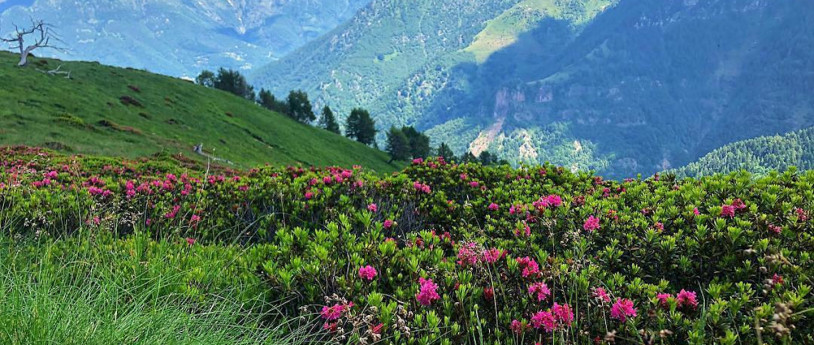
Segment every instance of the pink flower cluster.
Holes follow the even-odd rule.
[[[601,303],[609,303],[611,299],[610,298],[605,289],[601,287],[598,287],[593,290],[593,295],[594,299],[595,299]]]
[[[499,205],[495,203],[490,203],[490,206],[489,204],[488,208],[490,211],[495,211],[499,210]]]
[[[323,306],[320,314],[323,319],[328,320],[335,320],[340,318],[347,311],[353,306],[352,302],[348,304],[336,304],[332,306]]]
[[[417,181],[413,183],[413,185],[414,189],[425,194],[430,194],[431,192],[431,188],[429,185],[421,183]]]
[[[459,265],[468,266],[466,265],[472,266],[478,263],[481,259],[478,248],[478,244],[474,242],[464,242],[460,245],[457,256],[458,260],[457,262]]]
[[[375,212],[374,213],[378,211],[378,207],[377,204],[373,203],[372,203],[367,206],[368,211],[373,212]]]
[[[550,294],[550,290],[547,285],[543,282],[537,282],[529,286],[528,291],[530,295],[536,296],[537,301],[542,301],[546,299]]]
[[[483,258],[485,262],[490,263],[495,263],[505,255],[505,252],[501,250],[496,248],[491,248],[493,249],[484,250],[483,254]]]
[[[527,257],[519,258],[516,259],[517,262],[522,269],[522,275],[524,278],[539,275],[539,265],[534,259],[530,259],[527,255]]]
[[[600,220],[592,215],[587,219],[585,220],[583,226],[584,230],[591,232],[592,232],[599,229],[600,227]]]
[[[371,265],[367,265],[367,266],[360,267],[359,272],[358,270],[359,277],[366,280],[371,281],[377,276],[377,270],[373,267]]]
[[[433,301],[440,299],[440,297],[437,291],[438,286],[430,279],[419,278],[419,292],[415,295],[416,299],[421,305],[426,306],[431,305]]]
[[[626,322],[626,319],[636,317],[637,312],[632,301],[628,299],[620,299],[618,298],[611,308],[611,318],[617,319],[621,322]]]
[[[531,325],[536,329],[543,328],[547,333],[551,333],[558,327],[570,327],[574,319],[574,314],[569,305],[567,304],[560,305],[555,302],[550,311],[539,311],[532,316],[531,321]]]
[[[533,203],[533,206],[539,210],[542,210],[548,207],[558,207],[562,206],[562,198],[558,195],[552,195],[554,194],[542,197]]]
[[[682,289],[675,298],[677,302],[677,306],[680,308],[682,307],[686,307],[690,309],[696,309],[698,304],[697,299],[697,293],[688,291]],[[669,299],[673,297],[673,295],[666,293],[660,293],[655,297],[659,300],[659,305],[665,308],[669,306]]]
[[[727,205],[722,205],[721,217],[725,217],[734,218],[736,212],[744,210],[747,206],[743,202],[741,199],[735,199],[731,204]]]

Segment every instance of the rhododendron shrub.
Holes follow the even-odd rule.
[[[234,260],[235,278],[257,281],[268,301],[287,301],[280,309],[289,319],[308,320],[328,340],[382,339],[395,344],[464,344],[480,338],[486,343],[516,344],[547,343],[565,344],[622,343],[694,344],[729,343],[757,344],[757,327],[765,344],[813,344],[811,283],[814,242],[812,223],[814,172],[791,171],[758,177],[743,173],[684,180],[667,176],[613,181],[548,165],[539,167],[480,166],[433,159],[416,160],[401,172],[385,176],[360,167],[342,168],[262,167],[245,171],[222,168],[204,170],[161,159],[130,160],[90,157],[68,157],[33,148],[0,148],[0,227],[10,239],[54,237],[109,231],[125,240],[136,235],[174,239],[185,250],[170,259],[183,260],[188,254],[226,245],[239,246],[246,255]],[[183,293],[194,295],[207,271],[192,276]]]

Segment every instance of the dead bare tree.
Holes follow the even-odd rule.
[[[3,41],[9,44],[11,49],[19,50],[20,56],[20,60],[17,66],[26,66],[28,63],[28,57],[34,49],[47,48],[62,50],[58,46],[52,45],[52,41],[59,42],[59,38],[52,29],[50,25],[41,20],[35,21],[32,19],[31,27],[27,29],[21,29],[15,24],[15,33],[6,38],[0,38]],[[34,43],[29,45],[25,44],[26,38],[33,35]]]

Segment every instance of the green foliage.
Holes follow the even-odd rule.
[[[377,131],[375,127],[375,122],[371,117],[368,111],[360,108],[354,108],[347,119],[346,128],[346,136],[366,145],[375,145],[375,136]]]
[[[451,160],[455,158],[455,154],[452,150],[446,143],[442,142],[439,146],[436,151],[436,156],[445,158],[446,159],[451,159]]]
[[[286,114],[292,118],[302,123],[310,123],[317,119],[313,111],[312,106],[307,94],[300,90],[295,91],[290,91],[290,92],[287,98],[287,108],[288,112]]]
[[[281,114],[269,111],[251,102],[221,91],[198,86],[182,80],[130,69],[115,68],[94,63],[63,61],[35,58],[31,67],[19,68],[13,67],[18,59],[14,54],[0,52],[0,73],[5,81],[0,90],[0,145],[22,145],[45,146],[69,152],[133,157],[148,156],[160,152],[174,155],[182,152],[193,163],[207,165],[207,158],[192,151],[195,145],[203,144],[203,152],[233,163],[213,162],[235,168],[271,163],[316,166],[338,165],[348,167],[358,163],[382,172],[392,172],[400,166],[388,164],[387,153],[374,150],[335,134],[300,124]],[[50,66],[62,65],[62,70],[71,71],[72,79],[49,76],[35,70],[42,60]],[[123,105],[120,99],[125,96],[138,101],[141,107]],[[122,131],[100,125],[102,120],[117,124]]]
[[[411,158],[427,158],[429,155],[431,150],[430,145],[430,141],[429,137],[424,134],[417,131],[414,127],[410,126],[404,126],[401,130],[405,135],[408,139]]]
[[[256,97],[253,86],[249,85],[243,75],[239,71],[228,69],[220,68],[217,74],[211,82],[214,88],[228,92],[248,100],[254,101]],[[208,80],[202,78],[202,82],[206,83]],[[209,71],[203,71],[202,75],[207,72]]]
[[[215,82],[216,78],[214,73],[211,71],[207,70],[203,70],[196,78],[196,83],[205,87],[213,88],[215,86]]]
[[[240,285],[241,299],[264,293],[266,300],[287,302],[278,309],[289,317],[325,326],[312,333],[326,341],[391,339],[395,345],[438,342],[526,344],[521,338],[547,343],[584,344],[613,333],[618,341],[655,339],[664,344],[731,342],[733,331],[742,343],[804,344],[812,342],[811,300],[814,192],[814,172],[772,172],[760,177],[741,172],[679,181],[673,174],[618,182],[549,165],[519,167],[452,164],[439,159],[418,160],[400,173],[384,176],[355,169],[328,168],[262,167],[245,172],[210,173],[190,170],[159,160],[124,161],[97,157],[68,157],[37,149],[19,147],[0,150],[0,230],[13,241],[110,234],[122,247],[122,261],[108,264],[122,272],[160,272],[168,267],[201,267],[193,276],[167,288],[185,296],[199,296],[194,291]],[[528,325],[533,315],[568,304],[574,320],[558,322],[550,333],[542,328],[512,329],[512,323]],[[616,299],[629,299],[638,313],[622,322],[613,310]],[[150,239],[177,244],[165,251],[147,244]],[[532,285],[545,282],[549,293],[539,298]],[[184,250],[186,237],[193,239],[193,260]],[[100,245],[95,250],[110,252],[110,246]],[[600,287],[609,295],[607,301],[598,293]],[[661,302],[659,293],[672,295]],[[696,293],[692,303],[686,292]]]
[[[267,109],[278,113],[285,114],[289,113],[288,105],[285,101],[281,101],[277,100],[275,96],[269,91],[261,88],[260,93],[259,91],[257,102],[263,107]]]
[[[339,125],[330,107],[326,105],[323,108],[319,122],[319,126],[333,133],[340,134],[340,130]]]
[[[391,160],[407,160],[411,158],[410,141],[403,131],[393,127],[391,127],[387,134],[386,152],[391,156]]]

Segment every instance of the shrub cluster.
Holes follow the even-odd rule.
[[[252,249],[238,273],[264,282],[267,299],[286,302],[279,308],[290,317],[302,316],[320,322],[323,340],[351,343],[457,344],[468,343],[532,344],[537,343],[584,344],[814,344],[811,294],[814,192],[814,172],[785,171],[759,178],[743,173],[680,180],[667,176],[610,181],[587,173],[573,173],[550,165],[518,168],[446,163],[443,159],[417,160],[402,172],[384,177],[357,167],[316,169],[263,167],[244,172],[226,170],[215,172],[184,171],[176,165],[156,160],[126,161],[104,158],[59,156],[36,148],[0,148],[0,228],[13,238],[69,236],[79,229],[113,232],[117,236],[148,232],[153,237],[186,239],[193,245],[237,245]]]

